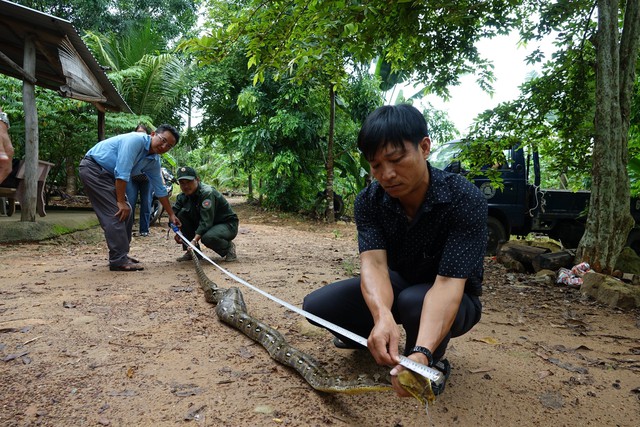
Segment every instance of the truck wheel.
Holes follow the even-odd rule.
[[[634,252],[640,256],[640,229],[634,228],[636,229],[632,229],[628,236],[627,242],[627,246],[628,246],[635,251]]]
[[[488,237],[486,254],[490,256],[496,255],[499,246],[504,242],[508,240],[507,233],[502,223],[497,219],[493,217],[488,217],[487,223],[488,231]]]
[[[9,218],[10,217],[15,213],[15,199],[11,198],[8,198],[6,204],[6,214]]]
[[[345,205],[343,200],[341,196],[334,193],[334,208],[335,218],[340,218],[343,216],[344,212]]]
[[[344,215],[345,205],[342,197],[334,192],[334,215],[336,219],[340,218]],[[316,196],[316,203],[315,201],[316,210],[320,215],[324,216],[326,212],[326,190],[323,192],[318,192]]]

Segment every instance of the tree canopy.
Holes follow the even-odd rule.
[[[135,111],[158,120],[175,120],[196,108],[202,112],[202,122],[188,131],[184,150],[176,149],[176,157],[210,172],[213,179],[240,185],[257,186],[267,205],[289,210],[309,210],[318,191],[354,194],[366,183],[366,165],[354,147],[358,128],[368,113],[383,102],[383,92],[400,83],[418,84],[424,89],[409,99],[399,96],[398,101],[414,102],[428,93],[446,97],[463,74],[475,74],[478,86],[491,93],[494,80],[492,64],[478,54],[477,41],[518,30],[523,44],[533,44],[550,33],[555,38],[556,52],[549,58],[536,49],[527,60],[544,63],[543,70],[522,85],[520,97],[479,115],[469,136],[492,146],[495,152],[519,140],[544,154],[547,175],[575,189],[585,185],[593,189],[588,222],[579,254],[605,270],[614,263],[629,227],[629,193],[640,186],[627,173],[640,175],[640,118],[637,79],[640,0],[560,0],[552,3],[542,0],[501,0],[450,2],[403,0],[331,1],[311,0],[265,1],[257,0],[209,0],[205,2],[181,0],[139,0],[59,1],[19,2],[71,20],[81,31],[88,31],[87,40]],[[444,140],[458,133],[443,113],[428,107],[424,113],[435,139]],[[202,28],[196,28],[197,8],[206,6],[208,12]],[[171,50],[172,45],[179,45],[179,54]]]

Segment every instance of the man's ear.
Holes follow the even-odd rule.
[[[425,161],[428,157],[430,153],[431,142],[430,138],[427,136],[421,140],[419,144],[423,154]]]

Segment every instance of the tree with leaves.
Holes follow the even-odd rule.
[[[81,34],[88,31],[106,34],[106,33],[127,34],[140,25],[141,21],[148,19],[152,20],[156,29],[167,42],[191,33],[197,22],[200,0],[15,0],[15,3],[70,21]]]
[[[390,65],[390,73],[408,72],[425,83],[427,92],[447,94],[447,85],[456,83],[460,74],[473,70],[484,70],[478,82],[488,88],[492,79],[490,65],[480,57],[473,45],[480,38],[498,33],[513,20],[508,13],[509,2],[499,1],[475,2],[471,8],[466,4],[437,5],[426,2],[390,2],[379,0],[364,2],[304,0],[295,0],[288,2],[264,2],[256,0],[222,5],[218,2],[210,2],[211,6],[220,7],[227,13],[222,19],[216,14],[218,25],[213,25],[211,33],[194,43],[202,50],[210,49],[213,57],[225,56],[225,48],[239,42],[246,43],[248,66],[254,69],[254,83],[263,82],[268,72],[276,79],[289,75],[296,81],[316,81],[327,89],[329,112],[329,131],[327,136],[326,185],[329,209],[333,204],[329,201],[333,190],[333,136],[336,94],[342,92],[350,70],[370,63],[374,58],[381,57]]]
[[[638,50],[640,42],[640,0],[618,2],[609,0],[589,1],[562,1],[551,3],[536,0],[523,3],[520,11],[523,21],[522,39],[530,43],[550,34],[556,34],[555,44],[558,49],[545,65],[541,76],[536,76],[521,87],[522,95],[516,100],[484,113],[478,118],[471,136],[476,139],[495,140],[498,135],[502,144],[524,142],[543,152],[551,159],[550,166],[560,177],[573,176],[573,185],[577,186],[588,175],[591,194],[585,232],[578,248],[577,261],[587,261],[598,271],[611,272],[633,226],[630,210],[630,183],[627,168],[629,156],[629,139],[638,125]],[[542,52],[535,50],[529,61],[542,61]],[[498,144],[496,150],[504,148]]]
[[[634,224],[630,211],[630,185],[627,171],[631,100],[636,77],[638,50],[640,46],[640,0],[629,0],[622,2],[611,0],[598,0],[598,25],[594,40],[596,51],[596,88],[595,133],[593,152],[591,198],[585,233],[578,249],[577,257],[591,263],[597,271],[611,272]],[[621,34],[619,22],[623,22]],[[625,8],[620,10],[620,3]]]

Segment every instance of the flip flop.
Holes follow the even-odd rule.
[[[132,263],[133,263],[137,264],[141,262],[138,259],[128,256],[128,260]]]
[[[123,271],[127,272],[134,271],[139,271],[144,270],[144,267],[137,265],[133,263],[128,263],[123,265],[115,266],[111,265],[110,267],[110,271]]]

